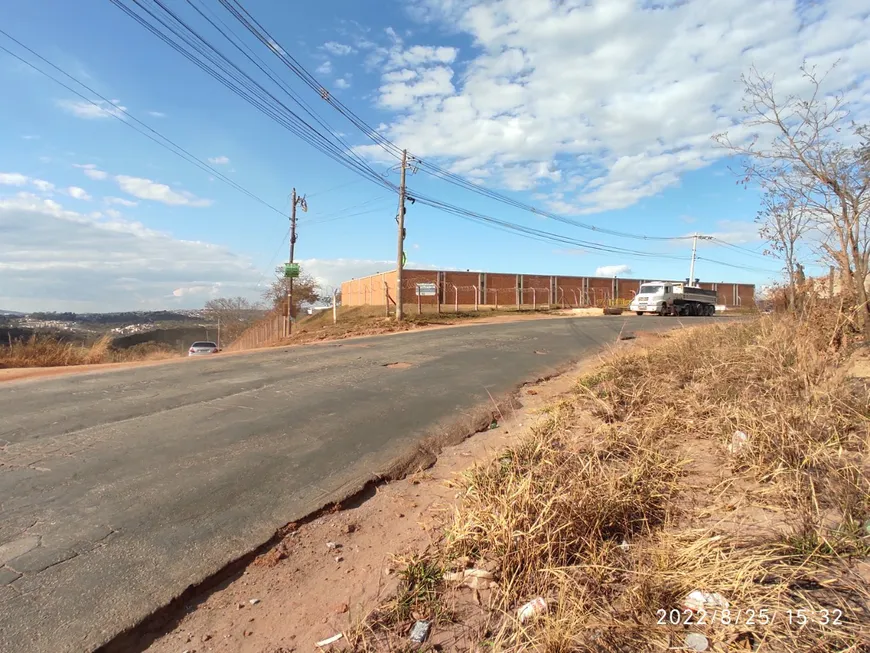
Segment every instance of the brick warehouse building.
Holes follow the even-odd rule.
[[[440,304],[446,308],[456,305],[466,307],[478,305],[491,307],[502,306],[544,306],[551,304],[574,307],[601,306],[614,299],[630,301],[642,283],[649,280],[586,276],[555,276],[404,269],[403,274],[403,304],[407,306]],[[396,274],[395,270],[343,282],[341,288],[343,306],[354,306],[395,304]],[[701,282],[700,287],[717,291],[717,304],[730,308],[754,306],[756,286],[749,284]],[[417,294],[418,284],[431,284],[420,289],[424,293],[431,292],[433,283],[436,289],[435,294]]]

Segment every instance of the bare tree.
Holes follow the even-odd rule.
[[[232,297],[230,298],[218,298],[210,300],[204,306],[205,315],[212,321],[220,324],[222,342],[229,343],[237,338],[263,314],[263,308],[243,297]]]
[[[799,284],[799,270],[803,269],[798,259],[798,247],[811,225],[810,214],[802,200],[786,195],[777,189],[768,189],[762,197],[762,207],[755,221],[760,225],[760,234],[769,242],[770,247],[765,253],[775,256],[783,261],[788,280],[788,309],[795,309],[796,289]]]
[[[743,181],[756,181],[767,191],[792,200],[801,210],[783,214],[783,219],[807,218],[818,233],[821,250],[826,258],[838,266],[842,277],[854,295],[865,339],[870,339],[870,307],[865,284],[870,270],[870,179],[868,175],[868,126],[857,125],[850,120],[844,93],[826,97],[822,89],[825,76],[816,75],[815,69],[803,65],[801,71],[809,89],[808,97],[787,94],[781,97],[775,89],[773,77],[765,77],[754,68],[743,77],[745,125],[756,132],[748,143],[732,140],[726,132],[713,137],[719,144],[743,158]]]
[[[313,276],[300,272],[300,275],[293,280],[293,306],[292,315],[297,315],[302,305],[316,303],[320,298],[319,285]],[[284,266],[278,266],[275,271],[276,277],[264,292],[263,297],[266,302],[277,310],[285,306],[289,288],[290,279],[284,277]]]

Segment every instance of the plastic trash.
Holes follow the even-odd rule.
[[[530,619],[543,614],[547,612],[548,608],[546,600],[542,597],[538,597],[533,600],[525,604],[519,608],[517,615],[520,622],[524,623]]]
[[[341,632],[331,637],[320,641],[315,644],[318,647],[324,647],[334,643],[342,639],[343,635]]]
[[[482,569],[468,569],[464,571],[464,577],[474,577],[487,580],[493,580],[494,578],[493,573]]]
[[[687,649],[694,651],[702,652],[707,650],[709,646],[709,640],[704,635],[697,633],[690,633],[685,636],[684,644]]]
[[[428,636],[431,626],[431,621],[417,620],[411,630],[409,637],[410,641],[417,644],[422,644]]]
[[[732,435],[731,441],[728,447],[728,452],[732,454],[738,453],[745,448],[749,440],[749,436],[745,432],[737,430]]]
[[[716,610],[724,610],[729,608],[730,604],[721,594],[704,592],[700,590],[693,590],[683,601],[683,607],[694,612],[706,611],[707,612],[712,612]]]
[[[254,598],[249,600],[249,604],[254,605],[260,603],[260,599],[256,598]]]

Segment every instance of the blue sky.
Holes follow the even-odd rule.
[[[802,57],[825,67],[840,60],[828,83],[833,90],[858,82],[850,91],[862,111],[870,98],[861,62],[870,59],[868,7],[854,2],[805,3],[748,1],[660,3],[657,9],[626,0],[592,3],[537,0],[425,0],[371,3],[330,0],[312,3],[247,0],[243,5],[329,92],[400,147],[500,193],[589,224],[628,233],[667,236],[704,232],[751,251],[703,244],[699,255],[741,268],[701,260],[695,274],[706,280],[766,283],[777,276],[778,261],[750,253],[764,251],[753,222],[758,206],[758,191],[738,186],[724,153],[712,144],[711,135],[725,129],[742,136],[739,75],[753,64],[776,75],[784,89],[797,88]],[[0,235],[0,309],[113,310],[195,307],[214,296],[258,296],[275,265],[286,257],[287,219],[135,132],[126,116],[68,80],[64,81],[103,106],[97,108],[0,50]],[[286,213],[291,187],[308,196],[309,213],[301,214],[296,257],[329,288],[344,279],[391,268],[396,258],[395,195],[337,164],[252,107],[144,29],[107,0],[32,0],[5,8],[3,30],[268,203]],[[607,236],[532,215],[420,173],[408,177],[410,189],[461,207],[577,239],[681,259],[604,252],[530,240],[415,204],[408,207],[406,252],[411,266],[549,274],[594,274],[599,270],[646,278],[687,276],[689,242],[652,242]],[[226,22],[375,169],[399,181],[382,152],[297,78],[214,0],[193,0]],[[289,100],[181,0],[164,2],[288,104]],[[1,34],[1,45],[57,77],[61,76]]]

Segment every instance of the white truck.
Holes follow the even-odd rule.
[[[666,282],[654,281],[643,283],[629,306],[629,310],[633,311],[640,315],[651,313],[662,315],[711,316],[715,314],[717,297],[717,293],[712,290],[707,290],[681,282]]]

